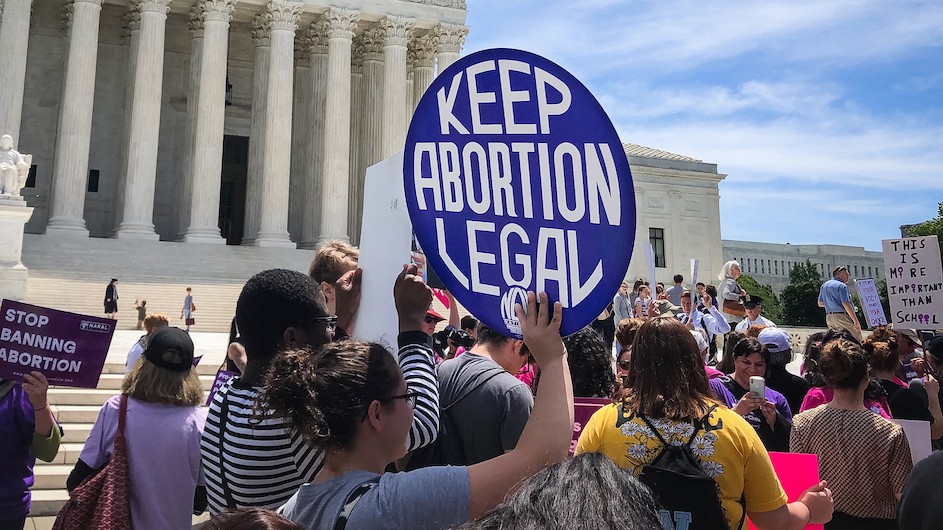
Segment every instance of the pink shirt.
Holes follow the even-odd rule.
[[[818,407],[832,401],[834,394],[833,389],[828,387],[811,387],[804,398],[800,408],[800,412]],[[873,412],[887,419],[893,419],[889,412],[890,408],[883,397],[879,400],[874,400],[865,396],[864,405]]]

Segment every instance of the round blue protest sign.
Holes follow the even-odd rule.
[[[518,50],[492,48],[459,59],[437,77],[421,99],[409,126],[404,157],[404,175],[406,200],[413,228],[427,259],[448,290],[477,318],[500,333],[520,338],[522,330],[513,309],[515,303],[526,301],[526,291],[545,291],[563,306],[562,334],[571,334],[592,322],[613,299],[628,267],[635,238],[635,201],[631,175],[622,144],[608,116],[587,88],[563,68],[540,56]]]

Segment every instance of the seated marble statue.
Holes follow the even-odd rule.
[[[13,140],[11,136],[7,134],[0,137],[0,195],[5,196],[20,196],[20,190],[25,184],[31,164],[32,155],[22,155],[13,148]]]

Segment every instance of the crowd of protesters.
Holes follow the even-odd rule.
[[[335,240],[320,247],[307,275],[279,268],[258,273],[246,283],[237,301],[224,369],[237,374],[213,395],[208,408],[193,365],[194,348],[188,334],[157,314],[141,319],[146,333],[130,352],[121,393],[104,404],[67,483],[70,492],[82,487],[116,455],[119,437],[126,446],[131,480],[127,498],[134,528],[189,528],[192,514],[210,511],[206,529],[597,529],[745,528],[746,517],[759,529],[789,529],[824,523],[828,529],[940,528],[943,496],[936,483],[943,469],[940,452],[914,465],[906,433],[893,419],[927,420],[934,445],[943,437],[940,386],[935,375],[943,364],[943,336],[925,340],[913,331],[879,327],[862,341],[860,328],[846,320],[847,270],[837,267],[819,295],[832,329],[808,337],[800,377],[787,371],[794,352],[789,334],[761,314],[762,299],[739,287],[740,264],[725,263],[717,287],[700,283],[687,287],[679,274],[671,286],[625,283],[593,324],[565,338],[560,335],[562,308],[543,293],[528,293],[526,304],[515,307],[524,338],[505,337],[469,315],[462,319],[452,299],[447,319],[431,308],[433,295],[414,264],[390,280],[399,332],[395,346],[353,340],[362,276],[357,248]],[[62,433],[46,401],[46,380],[36,371],[24,383],[0,382],[4,466],[0,476],[0,529],[25,527],[34,459],[54,460]],[[821,480],[789,503],[768,452],[815,453]],[[583,425],[571,459],[575,397],[610,400]]]

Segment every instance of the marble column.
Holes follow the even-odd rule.
[[[0,18],[0,72],[3,72],[3,90],[0,90],[0,134],[9,134],[13,137],[14,145],[18,145],[26,72],[27,52],[29,36],[31,8],[32,0],[4,0],[2,7],[2,18]]]
[[[406,131],[407,85],[407,45],[414,21],[406,17],[388,16],[380,19],[378,24],[383,32],[384,39],[383,48],[384,64],[382,140],[380,157],[384,159],[404,148]]]
[[[383,35],[375,25],[360,36],[363,47],[363,116],[362,135],[360,139],[362,162],[366,168],[382,160],[382,155],[383,86],[384,67],[383,62]]]
[[[116,234],[117,238],[159,239],[153,224],[153,213],[158,150],[166,22],[171,0],[139,0],[137,4],[140,11],[140,23],[134,79],[128,146],[128,164],[124,198],[123,219]]]
[[[310,25],[307,31],[309,50],[309,75],[308,84],[311,90],[311,96],[306,100],[308,121],[306,125],[307,133],[304,139],[304,165],[301,177],[305,180],[302,215],[302,233],[298,247],[305,249],[312,249],[316,247],[320,233],[320,215],[322,187],[322,178],[324,163],[323,151],[325,134],[326,91],[328,60],[328,48],[330,23],[322,17]]]
[[[267,100],[266,92],[267,88],[270,56],[269,23],[263,12],[252,20],[251,33],[255,46],[253,76],[252,105],[251,109],[247,167],[247,182],[245,208],[243,245],[250,245],[254,243],[260,229],[260,221],[262,178],[264,155],[265,119]]]
[[[190,221],[183,241],[205,243],[224,244],[225,240],[221,237],[219,229],[219,199],[221,176],[225,110],[225,101],[229,22],[235,5],[235,0],[202,0],[202,9],[204,32],[202,55],[200,62],[200,88],[198,96],[198,114],[195,127],[194,142],[195,147],[190,171],[192,175]]]
[[[258,246],[281,247],[295,247],[288,234],[289,181],[291,150],[294,54],[294,38],[302,4],[280,0],[273,0],[268,3],[266,16],[271,19],[270,36],[270,61],[266,97],[266,103],[262,189],[260,215],[260,231],[252,245]]]
[[[409,49],[413,56],[413,90],[412,107],[410,110],[410,116],[418,105],[421,98],[433,81],[435,73],[434,69],[434,65],[436,50],[434,39],[431,33],[427,34],[411,41]]]
[[[140,31],[140,3],[131,3],[128,11],[123,18],[125,24],[127,47],[125,54],[125,82],[123,114],[119,138],[128,138],[131,125],[132,107]],[[119,226],[124,217],[124,199],[128,172],[129,144],[121,141],[120,154],[120,168],[116,179],[114,197],[116,198],[111,216],[112,237],[116,234]]]
[[[350,69],[352,37],[360,16],[357,12],[347,9],[331,8],[322,16],[329,24],[325,108],[325,132],[324,136],[321,207],[321,239],[335,239],[349,240],[348,229],[348,204],[350,129]]]
[[[438,73],[442,72],[458,59],[465,39],[468,33],[468,27],[463,25],[442,23],[432,28],[433,41],[436,47],[436,57],[438,65]]]
[[[196,125],[199,112],[199,102],[201,62],[203,53],[203,20],[201,7],[199,4],[190,10],[188,28],[191,34],[191,47],[187,93],[187,105],[186,109],[183,154],[180,168],[177,195],[177,205],[175,209],[177,217],[177,232],[175,240],[183,242],[189,223],[192,197],[191,192],[193,184],[192,161],[194,161]]]
[[[312,96],[311,74],[310,38],[306,30],[296,32],[294,50],[294,84],[293,91],[291,157],[288,216],[288,231],[292,241],[301,242],[306,193],[308,183],[304,177],[307,138],[311,133],[309,102]]]
[[[49,220],[46,227],[46,234],[71,234],[79,236],[88,236],[84,215],[84,207],[88,174],[92,118],[97,60],[101,0],[74,0],[69,31],[68,54],[62,100],[60,104],[56,148],[54,158],[52,191]]]
[[[363,43],[355,39],[352,53],[351,66],[351,138],[355,141],[363,137],[364,110],[363,73]],[[362,161],[361,150],[358,146],[350,149],[350,169],[349,192],[350,197],[355,197],[357,192],[363,188],[365,167]],[[359,245],[362,217],[362,197],[359,201],[349,200],[348,224],[352,244]]]

